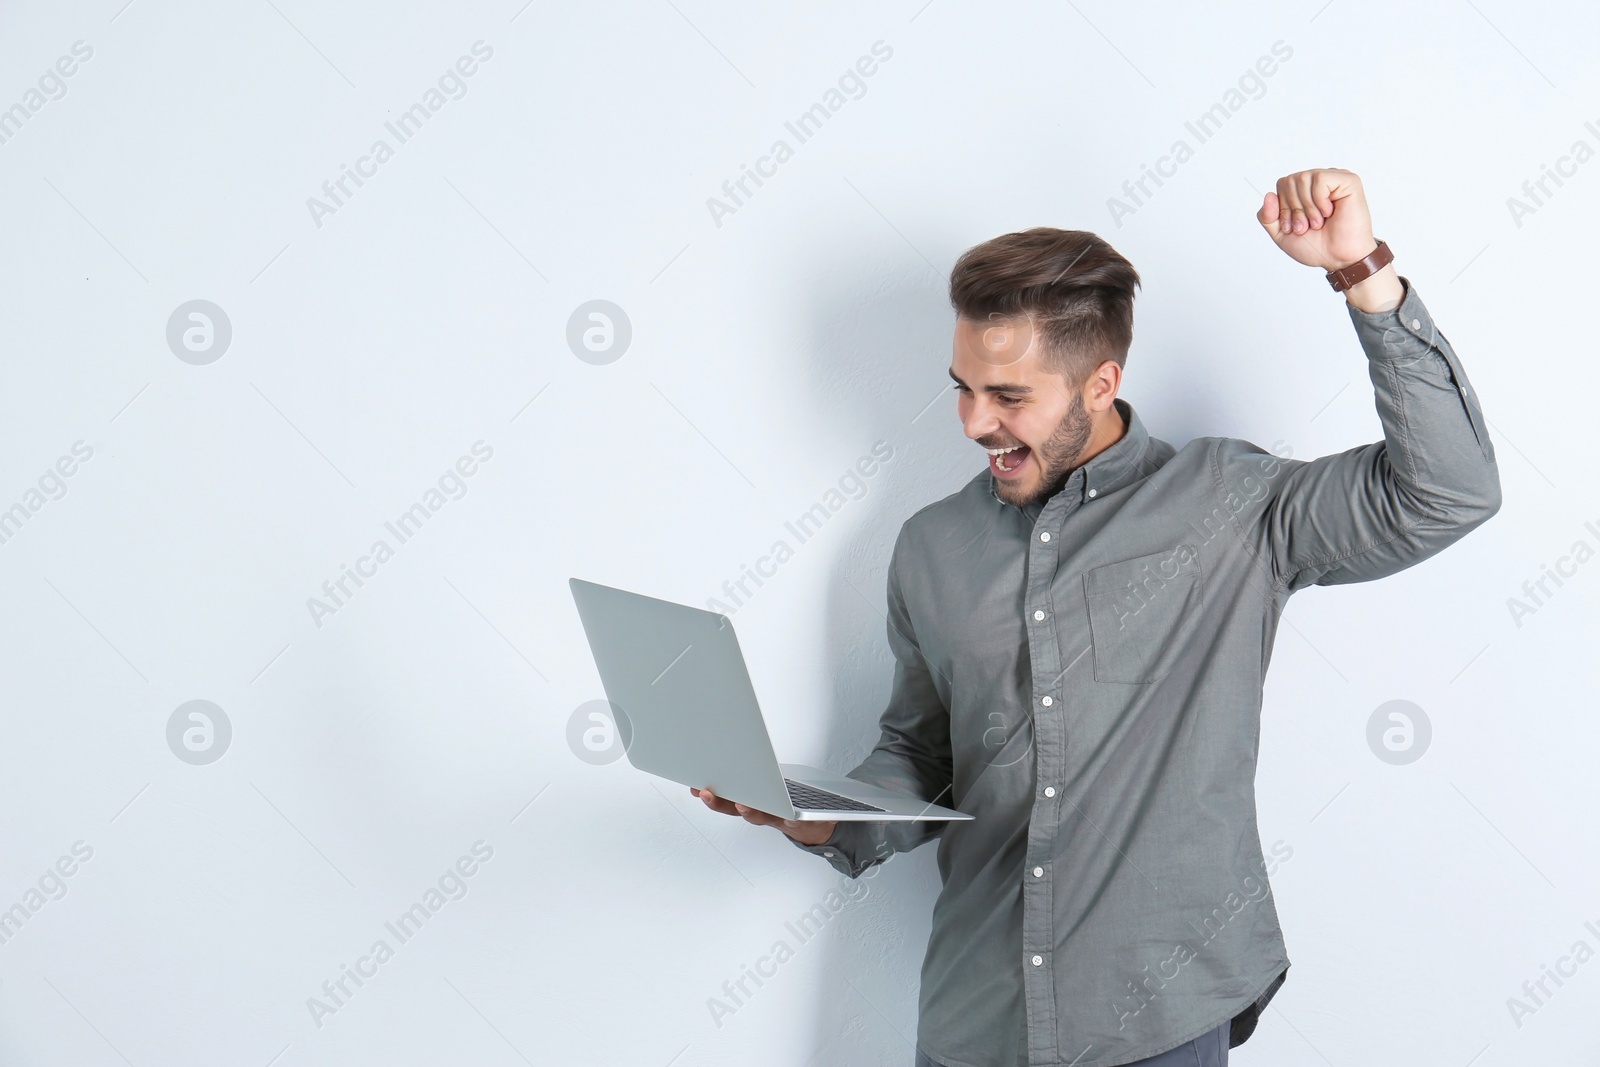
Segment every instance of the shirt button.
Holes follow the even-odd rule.
[[[1042,698],[1041,702],[1043,706],[1048,707],[1053,705],[1053,698],[1047,695]]]
[[[1050,541],[1051,538],[1049,532],[1042,532],[1040,536],[1041,541],[1046,542]]]
[[[1033,873],[1035,877],[1042,877],[1043,872],[1043,868],[1037,866],[1033,869]]]
[[[1053,787],[1046,787],[1043,792],[1046,797],[1049,798],[1055,796],[1055,791]]]
[[[1041,610],[1036,610],[1033,616],[1036,621],[1042,621],[1045,617],[1045,613]]]
[[[833,858],[834,852],[830,851],[826,851],[822,854],[827,858]]]
[[[1094,498],[1097,494],[1097,489],[1089,489],[1087,493],[1088,497]]]
[[[1411,322],[1411,326],[1413,330],[1420,329],[1420,320],[1414,318]]]
[[[1034,955],[1032,958],[1032,964],[1035,966],[1042,966],[1043,960],[1041,955]]]

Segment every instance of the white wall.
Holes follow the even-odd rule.
[[[1598,563],[1586,562],[1534,612],[1515,620],[1506,601],[1581,540],[1600,548],[1592,405],[1597,161],[1518,219],[1506,202],[1580,140],[1600,148],[1594,14],[1547,5],[1237,4],[1187,12],[1092,2],[749,5],[680,0],[611,5],[105,1],[0,10],[0,105],[29,111],[1,148],[0,506],[40,504],[0,547],[5,696],[0,906],[39,904],[0,950],[0,1060],[7,1064],[908,1064],[936,870],[933,847],[892,860],[736,1014],[715,1024],[706,1004],[842,879],[771,832],[710,813],[682,788],[569,749],[569,717],[602,694],[565,582],[573,574],[699,605],[736,577],[880,439],[895,458],[735,614],[782,756],[846,771],[870,748],[890,671],[880,612],[888,552],[902,519],[979,470],[947,392],[949,266],[966,246],[1032,224],[1096,229],[1144,275],[1124,392],[1159,438],[1229,434],[1315,457],[1381,434],[1342,297],[1275,249],[1252,216],[1278,175],[1311,166],[1346,166],[1363,176],[1378,228],[1466,364],[1495,434],[1506,504],[1494,521],[1438,557],[1379,584],[1305,591],[1288,607],[1267,689],[1258,786],[1263,838],[1294,847],[1274,882],[1294,970],[1237,1064],[1579,1063],[1600,1004],[1600,963],[1589,962],[1520,1020],[1506,1003],[1581,940],[1600,950],[1593,835]],[[1389,699],[1414,701],[1433,724],[1426,758],[1395,767],[1367,747],[1368,717]],[[565,342],[569,316],[595,298],[624,308],[633,340],[613,363],[582,362]],[[168,721],[192,699],[221,707],[233,731],[222,759],[192,766],[168,747]],[[225,311],[232,342],[209,364],[181,361],[166,340],[168,318],[197,298]],[[480,440],[493,454],[405,545],[384,530]],[[1293,54],[1206,144],[1184,129],[1281,40]],[[893,54],[806,144],[784,129],[880,41]],[[407,943],[385,929],[479,841],[493,854]],[[493,52],[406,144],[384,129],[480,41]],[[1114,220],[1106,202],[1182,137],[1195,156],[1130,216]],[[795,152],[735,213],[714,221],[706,201],[782,137]],[[396,551],[337,611],[315,621],[306,603],[381,537]],[[315,1019],[307,1001],[383,938],[395,952],[336,1012]],[[331,214],[306,204],[381,137],[395,152]],[[88,50],[56,100],[26,94],[80,40]],[[81,440],[60,500],[27,494]]]

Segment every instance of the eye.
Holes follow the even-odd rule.
[[[1010,406],[1017,406],[1023,402],[1023,397],[1001,394],[1000,399],[1003,405]]]

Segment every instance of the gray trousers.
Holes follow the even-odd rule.
[[[1129,1063],[1126,1067],[1227,1067],[1231,1019],[1225,1021],[1217,1028],[1191,1041],[1153,1057]],[[944,1067],[918,1050],[914,1067]]]

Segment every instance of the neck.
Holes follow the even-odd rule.
[[[1089,440],[1074,466],[1082,466],[1098,454],[1118,442],[1127,432],[1127,423],[1114,401],[1112,405],[1104,411],[1091,416],[1092,428]]]

